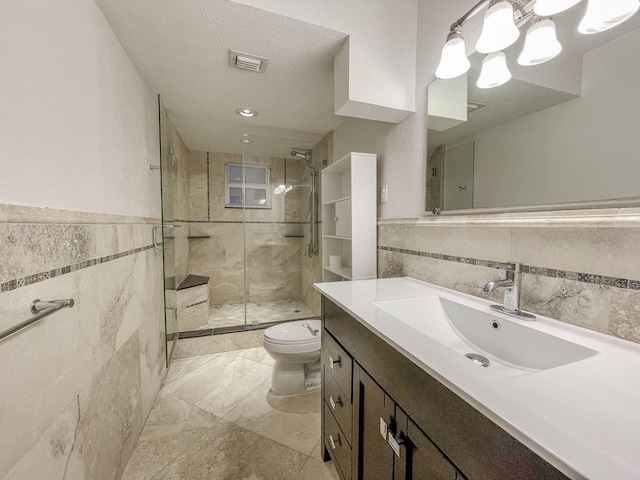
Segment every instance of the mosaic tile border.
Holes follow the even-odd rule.
[[[186,306],[185,309],[187,309],[204,304],[209,302],[209,300],[206,300],[202,301]]]
[[[298,224],[307,225],[311,222],[308,221],[296,221],[298,222],[290,221],[246,221],[218,220],[188,220],[176,219],[173,221],[177,223],[198,224],[265,224],[288,225],[300,225]],[[320,224],[321,222],[317,222]]]
[[[100,264],[109,262],[131,255],[154,248],[153,244],[144,247],[85,261],[51,270],[30,275],[21,278],[9,280],[0,283],[0,293],[8,292],[25,286],[30,285],[67,274]]]
[[[569,271],[525,265],[521,265],[521,269],[522,273],[542,276],[554,278],[559,278],[623,289],[636,290],[640,290],[640,280],[636,280]],[[393,252],[424,257],[453,262],[479,266],[510,270],[515,268],[513,263],[486,260],[421,251],[412,250],[393,247],[378,246],[378,250]]]

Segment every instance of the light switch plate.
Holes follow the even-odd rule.
[[[388,199],[388,185],[386,184],[384,185],[382,185],[380,191],[380,203],[386,203]]]

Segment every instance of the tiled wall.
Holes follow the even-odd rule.
[[[173,158],[175,177],[175,195],[173,198],[174,206],[174,223],[177,227],[173,232],[175,243],[175,266],[176,284],[180,284],[189,273],[188,269],[189,265],[189,224],[184,222],[175,221],[176,219],[183,220],[189,218],[190,204],[188,164],[189,151],[174,126],[171,124],[172,134]]]
[[[189,273],[211,277],[209,283],[211,305],[218,305],[242,303],[245,282],[244,259],[246,254],[247,292],[246,302],[257,302],[301,297],[301,256],[305,247],[302,238],[298,238],[307,227],[301,207],[301,199],[308,196],[308,187],[298,186],[285,195],[272,195],[272,209],[246,209],[246,226],[243,226],[243,209],[225,208],[225,163],[242,163],[242,156],[233,154],[190,152],[188,161],[190,204],[189,226],[191,237],[206,236],[211,238],[191,239],[190,244]],[[285,183],[285,172],[287,184],[301,185],[304,163],[298,160],[249,156],[245,161],[250,164],[270,165],[271,169],[270,179],[272,191],[277,185]]]
[[[482,288],[488,281],[504,277],[504,262],[519,262],[523,263],[522,308],[526,310],[635,342],[640,342],[640,215],[640,209],[622,209],[512,215],[502,214],[469,217],[449,217],[406,220],[380,220],[378,228],[378,277],[409,276],[478,296],[483,296]],[[497,292],[490,298],[502,302],[502,292]]]
[[[30,317],[29,306],[34,299],[74,298],[75,307],[57,312],[24,331],[0,342],[0,377],[3,381],[0,402],[0,479],[45,479],[54,478],[108,480],[120,478],[158,391],[165,368],[165,341],[162,290],[162,254],[151,246],[153,224],[159,220],[0,205],[0,330],[4,330]]]
[[[326,166],[333,163],[333,133],[331,132],[322,139],[312,150],[312,164],[318,173],[317,188],[318,236],[317,240],[318,254],[313,256],[302,255],[302,271],[301,298],[315,315],[321,315],[321,299],[319,294],[313,287],[314,283],[322,282],[322,214],[321,181],[320,171]],[[301,211],[306,222],[311,221],[308,195],[303,195],[301,199]],[[304,252],[310,243],[310,222],[306,223],[303,229],[304,239],[302,243]],[[311,170],[305,167],[303,172],[302,181],[303,185],[311,185]]]

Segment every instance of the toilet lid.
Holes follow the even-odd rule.
[[[321,320],[307,320],[287,322],[267,328],[264,333],[265,340],[278,344],[304,344],[320,342],[321,336]],[[318,335],[314,335],[310,329],[316,330]]]

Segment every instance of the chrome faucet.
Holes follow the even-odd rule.
[[[488,282],[483,288],[483,292],[488,295],[499,289],[504,289],[504,296],[503,305],[491,305],[490,308],[499,312],[527,320],[535,320],[535,316],[520,310],[520,300],[521,280],[522,276],[520,263],[514,263],[514,270],[508,269],[506,273],[507,278]]]

